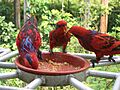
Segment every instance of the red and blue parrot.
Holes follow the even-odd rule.
[[[18,34],[17,38],[16,39],[16,43],[20,56],[21,57],[23,61],[22,61],[24,65],[25,66],[30,68],[37,69],[38,67],[39,58],[40,59],[42,59],[41,50],[40,52],[39,48],[41,45],[41,37],[38,31],[37,24],[37,18],[36,20],[35,16],[31,16],[22,27],[19,33]]]
[[[56,29],[51,31],[50,31],[49,35],[50,47],[50,52],[53,53],[53,48],[57,47],[62,46],[62,50],[65,54],[66,53],[66,49],[65,51],[68,42],[70,41],[70,36],[72,36],[68,33],[67,32],[67,22],[65,20],[61,20],[57,22],[56,25]]]
[[[81,45],[82,46],[87,50],[94,52],[96,55],[96,60],[91,60],[92,64],[93,64],[93,68],[94,66],[95,61],[97,64],[104,55],[108,55],[109,56],[108,59],[110,61],[112,60],[114,62],[116,61],[112,58],[114,54],[120,54],[120,41],[117,39],[107,34],[102,33],[92,30],[88,30],[80,26],[72,26],[69,31],[73,35],[76,37]]]

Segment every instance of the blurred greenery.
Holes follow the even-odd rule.
[[[42,45],[40,49],[43,50],[49,50],[49,32],[56,28],[51,24],[55,24],[58,20],[63,19],[67,21],[68,22],[67,27],[68,25],[68,30],[71,26],[75,25],[78,25],[86,27],[88,29],[99,31],[100,29],[100,16],[105,14],[106,12],[108,15],[108,30],[107,30],[110,35],[120,39],[120,4],[119,0],[109,0],[109,7],[106,7],[102,5],[100,0],[90,0],[90,2],[85,2],[85,0],[42,0],[42,2],[39,0],[28,0],[30,4],[30,5],[27,9],[28,12],[30,9],[30,13],[35,15],[37,18],[39,31],[42,37]],[[20,30],[16,28],[14,24],[14,9],[13,4],[14,6],[14,0],[0,0],[0,47],[6,48],[10,48],[12,50],[17,50],[16,46],[15,41],[17,35],[19,31]],[[89,86],[95,90],[112,90],[112,87],[114,83],[114,80],[110,79],[99,78],[93,77],[88,77],[85,83],[85,84]],[[77,39],[74,37],[72,37],[71,40],[68,45],[67,50],[68,52],[81,53],[93,53],[83,49],[79,44]],[[17,79],[11,79],[9,80],[2,80],[0,81],[0,85],[15,86],[19,87],[23,87],[27,84]],[[110,65],[108,66],[93,68],[92,69],[104,71],[115,72],[119,72],[120,65]],[[67,86],[63,87],[39,87],[38,90],[76,90],[74,87],[70,86]],[[21,0],[20,5],[21,3],[21,25],[23,25],[23,0]],[[7,72],[11,72],[16,70],[14,70],[0,69],[0,73]],[[61,48],[56,48],[53,50],[57,51],[61,51]],[[13,62],[15,58],[8,60],[11,62]]]

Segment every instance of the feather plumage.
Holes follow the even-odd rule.
[[[82,46],[87,50],[94,52],[96,55],[97,62],[99,62],[102,56],[103,57],[105,55],[109,55],[111,57],[115,54],[120,54],[120,41],[117,39],[107,34],[104,34],[96,31],[90,30],[88,30],[80,26],[74,26],[70,28],[69,32],[73,34],[78,40],[81,45]],[[114,60],[112,58],[108,58],[110,59]]]
[[[50,48],[51,53],[52,51],[52,49],[56,47],[61,46],[63,47],[63,52],[67,52],[65,51],[68,41],[69,43],[70,39],[69,37],[72,36],[68,33],[67,32],[67,26],[66,28],[67,22],[63,20],[61,20],[57,22],[56,25],[56,29],[51,31],[49,34]]]
[[[30,66],[32,67],[30,68],[35,68],[35,70],[38,66],[38,59],[37,55],[38,57],[37,53],[39,50],[40,45],[41,47],[41,39],[40,35],[38,31],[37,25],[37,21],[35,17],[32,17],[28,19],[21,29],[16,39],[16,44],[20,55],[23,59],[25,63],[24,62],[25,66],[31,67]],[[25,64],[30,64],[28,65]]]

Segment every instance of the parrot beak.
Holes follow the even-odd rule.
[[[72,33],[68,31],[67,33],[72,36],[74,35]]]

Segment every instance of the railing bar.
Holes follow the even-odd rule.
[[[116,78],[118,74],[118,73],[109,72],[101,71],[92,70],[88,70],[87,73],[88,75],[86,76],[89,76],[100,77],[105,78],[116,79]]]
[[[10,72],[8,73],[0,73],[0,79],[7,79],[18,78],[18,73],[16,72]]]
[[[42,83],[42,79],[41,78],[37,78],[34,80],[25,87],[26,88],[31,89],[35,89],[36,87],[41,85]]]
[[[1,53],[0,53],[0,57],[12,51],[9,49],[0,48],[0,52],[3,52]]]
[[[0,90],[34,90],[32,89],[28,89],[15,87],[7,86],[0,86]]]
[[[79,90],[94,90],[89,87],[83,84],[83,83],[72,77],[69,77],[69,83],[73,86]]]
[[[18,55],[18,50],[14,51],[13,51],[7,54],[2,57],[0,57],[0,62],[6,61],[6,60],[15,56]]]
[[[120,75],[117,77],[112,90],[120,90]]]
[[[0,68],[5,68],[12,69],[16,69],[16,67],[15,63],[4,62],[0,62]]]

